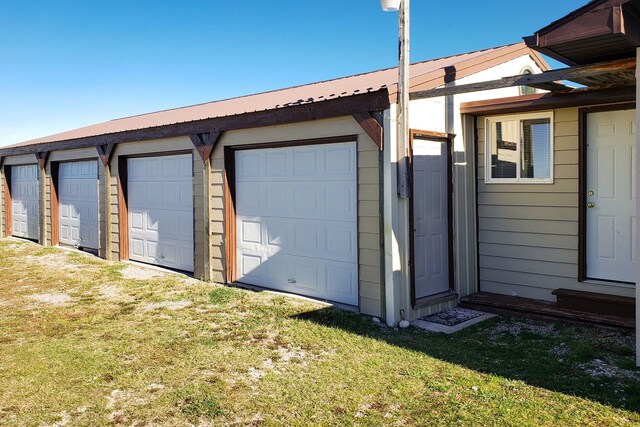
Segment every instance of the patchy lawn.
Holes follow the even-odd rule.
[[[375,324],[371,319],[302,300],[211,285],[181,276],[166,274],[9,239],[0,239],[0,425],[344,425],[637,425],[640,421],[640,372],[634,368],[633,335],[627,332],[501,318],[485,322],[450,336],[412,329],[400,331]]]

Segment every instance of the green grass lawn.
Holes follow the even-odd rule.
[[[0,238],[0,425],[429,425],[556,425],[640,425],[640,372],[634,368],[633,333],[594,328],[502,318],[491,320],[451,335],[429,333],[413,328],[398,330],[375,324],[372,319],[299,299],[218,286],[175,275],[131,279],[131,267],[71,252]]]

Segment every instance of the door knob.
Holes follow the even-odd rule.
[[[593,208],[595,207],[595,203],[591,202],[590,201],[587,205],[588,208]]]

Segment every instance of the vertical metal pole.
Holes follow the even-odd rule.
[[[400,198],[408,198],[410,194],[409,160],[408,153],[409,146],[408,142],[409,132],[409,52],[410,43],[409,34],[410,33],[409,18],[410,0],[402,0],[400,6],[399,15],[399,52],[398,85],[397,132],[397,154],[398,162],[397,166],[398,180],[398,186],[397,190]]]
[[[636,365],[640,367],[640,263],[636,263],[636,284],[635,288],[636,312]],[[640,119],[640,84],[640,57],[640,48],[636,48],[636,118],[636,129]],[[634,159],[635,169],[632,173],[636,173],[636,183],[640,169],[640,134],[636,134],[636,158]],[[636,218],[640,210],[640,186],[636,184]],[[640,234],[638,234],[634,242],[636,251],[640,250]]]

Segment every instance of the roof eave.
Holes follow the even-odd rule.
[[[636,100],[636,85],[626,85],[622,86],[600,89],[576,89],[571,92],[561,93],[548,93],[527,95],[463,103],[460,108],[462,114],[474,116],[495,115],[547,110],[552,109],[631,102]]]
[[[382,111],[390,107],[388,90],[384,88],[376,91],[329,100],[230,116],[212,118],[164,125],[73,139],[64,139],[39,143],[0,148],[0,157],[79,148],[95,147],[110,144],[145,141],[165,138],[185,136],[209,132],[214,130],[225,131],[277,125],[352,115],[356,113]]]

